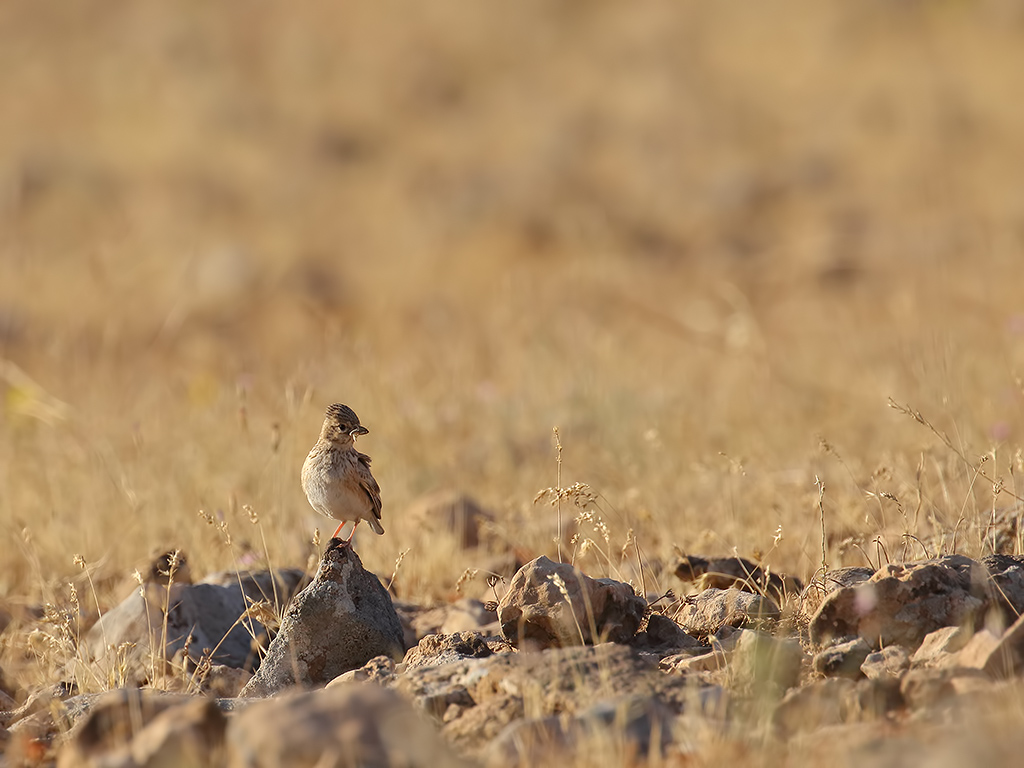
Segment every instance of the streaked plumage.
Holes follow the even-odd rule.
[[[302,485],[311,506],[322,515],[341,522],[331,538],[336,537],[346,522],[353,521],[353,529],[347,541],[350,541],[360,520],[365,520],[377,534],[382,534],[380,489],[370,470],[370,457],[357,451],[354,446],[354,438],[369,431],[360,424],[358,417],[350,407],[335,403],[327,408],[319,439],[308,454],[302,469]]]

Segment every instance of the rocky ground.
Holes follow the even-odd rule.
[[[193,584],[178,557],[163,558],[141,589],[94,623],[62,681],[44,690],[24,691],[6,683],[0,717],[6,765],[115,766],[444,765],[691,764],[723,753],[756,756],[761,763],[818,756],[843,764],[895,764],[908,758],[939,765],[967,753],[973,759],[998,760],[1013,755],[1020,737],[1011,732],[987,738],[985,712],[1010,714],[1024,692],[1017,675],[1024,667],[1024,556],[991,556],[978,561],[957,555],[916,562],[830,571],[804,587],[794,578],[766,573],[742,558],[682,557],[674,571],[693,587],[689,596],[644,599],[628,583],[593,577],[542,556],[522,565],[505,585],[491,580],[498,601],[463,600],[435,607],[397,602],[350,546],[332,539],[312,580],[295,570],[215,576]],[[75,680],[116,679],[120,684],[104,693],[79,693]],[[270,609],[271,597],[286,607],[279,622]]]

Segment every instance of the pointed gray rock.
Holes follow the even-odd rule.
[[[240,694],[241,697],[265,697],[292,686],[311,688],[323,685],[345,672],[359,668],[375,656],[386,655],[400,660],[404,652],[403,631],[389,594],[376,576],[364,569],[358,556],[350,545],[340,542],[325,551],[314,580],[297,595],[287,610],[280,628],[257,672]]]

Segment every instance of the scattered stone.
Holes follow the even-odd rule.
[[[941,559],[909,564],[888,564],[867,580],[853,587],[843,587],[830,594],[822,603],[810,622],[810,638],[815,644],[824,644],[837,637],[860,636],[876,649],[893,644],[900,644],[915,650],[927,634],[941,627],[971,623],[985,605],[985,600],[973,594],[972,584],[988,581],[983,566],[963,556],[953,555]]]
[[[227,732],[228,767],[233,768],[276,768],[280,766],[403,766],[407,768],[442,766],[469,766],[443,743],[432,726],[417,714],[410,705],[395,693],[379,686],[353,683],[307,693],[292,693],[252,704],[236,715]]]
[[[85,765],[118,750],[125,751],[138,733],[161,713],[192,701],[194,697],[182,694],[172,694],[150,689],[122,688],[99,694],[89,694],[73,697],[46,711],[42,711],[16,724],[15,728],[26,728],[35,732],[40,726],[53,732],[68,732],[67,746],[61,753],[61,766]]]
[[[439,634],[449,634],[478,631],[486,633],[491,629],[495,635],[500,631],[496,610],[482,601],[471,598],[462,598],[449,605],[442,624],[439,629]]]
[[[382,655],[370,660],[362,667],[345,673],[333,679],[327,686],[328,688],[339,685],[352,682],[372,682],[384,685],[390,684],[393,680],[396,673],[396,664],[391,657]]]
[[[409,648],[413,647],[425,636],[439,633],[447,614],[447,607],[443,605],[428,607],[393,599],[393,606],[399,618],[403,631],[404,647]]]
[[[994,510],[990,518],[985,519],[985,534],[986,546],[991,545],[993,550],[996,554],[989,557],[995,558],[1008,556],[1018,549],[1022,533],[1021,519],[1024,514],[1024,503],[1018,502],[1009,506]]]
[[[870,721],[882,718],[902,708],[904,704],[899,677],[885,677],[883,678],[869,678],[858,681],[853,691],[846,694],[844,698],[844,717],[847,722],[858,721]]]
[[[517,648],[527,644],[537,648],[560,647],[609,641],[623,643],[628,642],[638,629],[647,607],[645,600],[637,596],[630,585],[609,579],[592,579],[568,564],[553,562],[543,555],[527,564],[517,572],[497,609],[503,636]]]
[[[926,635],[920,646],[912,655],[911,662],[914,667],[924,667],[949,666],[955,660],[955,656],[967,643],[973,634],[972,630],[959,626],[950,626],[941,628]]]
[[[226,587],[234,585],[241,586],[247,597],[255,601],[263,600],[273,605],[284,607],[298,591],[308,583],[309,579],[304,570],[296,568],[284,568],[271,571],[223,571],[207,575],[199,583]]]
[[[461,751],[477,754],[507,725],[523,718],[528,706],[533,717],[541,718],[561,713],[570,718],[605,700],[616,700],[623,696],[654,696],[671,709],[678,711],[697,686],[682,677],[666,675],[628,646],[607,643],[596,646],[578,646],[537,652],[496,654],[485,658],[467,659],[446,665],[417,667],[396,678],[395,688],[443,724],[444,735]]]
[[[777,638],[762,632],[748,632],[741,636],[733,652],[730,668],[735,677],[758,688],[764,686],[777,687],[783,691],[797,685],[805,655],[798,641],[789,639]]]
[[[724,589],[736,588],[749,592],[765,595],[780,603],[785,601],[788,597],[799,595],[804,587],[798,578],[784,574],[774,573],[750,561],[740,557],[707,558],[695,555],[684,555],[677,562],[674,568],[674,573],[681,581],[694,584],[700,592],[709,588]]]
[[[888,739],[889,730],[855,726],[883,721],[900,729],[963,722],[991,704],[998,685],[1006,688],[1004,712],[1011,714],[1024,684],[1012,676],[1024,671],[1024,618],[1003,631],[1005,615],[1013,607],[1024,558],[993,556],[979,563],[959,557],[887,567],[866,579],[854,569],[835,575],[836,589],[820,604],[811,636],[835,637],[852,626],[852,634],[808,659],[797,641],[763,631],[778,617],[778,605],[756,593],[712,588],[688,599],[678,610],[709,641],[710,651],[668,615],[647,612],[646,602],[622,582],[590,579],[569,566],[538,558],[516,575],[506,598],[521,614],[505,634],[517,637],[521,648],[542,646],[531,642],[531,622],[539,622],[550,649],[512,653],[506,640],[471,630],[425,635],[396,666],[404,632],[387,592],[348,547],[335,547],[326,552],[315,579],[295,600],[261,670],[242,688],[242,694],[266,696],[289,686],[328,686],[315,694],[292,691],[269,702],[246,698],[223,700],[134,689],[72,697],[67,687],[34,697],[21,708],[0,714],[0,746],[11,765],[59,760],[57,768],[166,766],[373,765],[460,764],[436,734],[438,729],[463,757],[486,760],[488,765],[599,763],[614,751],[638,761],[689,759],[699,722],[727,739],[733,713],[780,700],[771,724],[789,746],[855,733]],[[194,678],[164,672],[150,664],[164,685],[183,684],[191,694],[197,682],[220,697],[236,694],[250,672],[234,667],[204,664]],[[481,601],[467,599],[430,609],[402,606],[420,627],[479,626],[489,612]],[[171,582],[147,584],[151,607],[173,597],[172,615],[197,587],[226,590],[233,585]],[[914,654],[912,623],[939,616],[962,622],[919,633]],[[830,679],[795,687],[810,668]],[[181,647],[171,666],[187,669],[193,658]],[[871,652],[879,636],[902,639]],[[579,645],[615,636],[617,643]]]
[[[233,668],[222,665],[212,665],[201,683],[200,692],[206,695],[216,698],[234,698],[238,696],[252,677],[253,673],[247,670]]]
[[[294,685],[311,687],[324,684],[347,671],[358,668],[377,655],[400,657],[404,650],[402,628],[387,591],[376,577],[364,569],[358,556],[350,545],[340,545],[326,549],[315,578],[293,601],[286,612],[280,629],[257,672],[239,695],[265,697]]]
[[[77,692],[77,685],[60,683],[55,685],[34,691],[29,696],[19,707],[0,712],[0,726],[4,727],[37,713],[50,711],[59,705],[59,703],[74,696]]]
[[[478,631],[497,634],[500,630],[494,604],[489,605],[482,601],[471,598],[462,598],[452,603],[444,603],[435,606],[423,607],[405,603],[396,603],[395,607],[403,624],[408,647],[412,647],[426,636],[436,634],[452,634],[465,631]]]
[[[483,754],[485,766],[497,768],[513,765],[529,765],[550,764],[560,755],[568,761],[578,760],[588,744],[605,752],[609,747],[645,761],[654,746],[659,756],[672,740],[672,720],[670,711],[655,698],[634,696],[601,702],[570,719],[559,716],[527,719],[510,724],[488,746]]]
[[[823,576],[816,576],[806,587],[800,596],[800,613],[809,619],[818,609],[825,598],[837,590],[846,587],[852,587],[869,579],[875,573],[874,569],[865,567],[849,567],[829,571]]]
[[[419,644],[407,652],[403,661],[406,671],[422,666],[446,664],[468,658],[482,658],[492,655],[493,652],[479,633],[466,632],[448,635],[430,635],[422,639]]]
[[[999,637],[987,629],[981,629],[972,637],[958,654],[958,664],[964,668],[981,670],[994,679],[1002,679],[1010,677],[1024,668],[1024,617],[1021,617]]]
[[[856,689],[856,682],[845,678],[834,678],[812,682],[808,685],[790,690],[784,697],[774,712],[772,722],[782,738],[787,739],[794,734],[804,731],[815,730],[844,722],[844,698]]]
[[[698,640],[684,631],[677,623],[667,616],[659,613],[653,613],[649,616],[646,628],[634,636],[630,643],[635,649],[653,652],[663,656],[677,653],[684,648],[695,651],[704,651],[708,648]]]
[[[855,680],[863,676],[861,669],[863,663],[871,652],[871,647],[861,637],[856,639],[834,645],[827,648],[815,655],[812,661],[812,667],[815,672],[826,677],[842,677]]]
[[[720,651],[732,651],[742,636],[748,633],[755,632],[755,630],[725,625],[713,634],[707,637],[707,643],[715,650]]]
[[[184,701],[178,701],[153,713],[152,702],[139,708],[123,705],[133,698],[129,695],[109,707],[102,702],[93,708],[85,722],[60,752],[58,768],[95,765],[136,767],[147,766],[218,766],[223,764],[223,744],[227,720],[215,700],[204,697],[191,697]]]
[[[883,681],[863,680],[856,682],[847,678],[832,678],[816,681],[802,687],[789,690],[773,714],[773,723],[781,738],[788,739],[798,733],[819,733],[823,730],[843,723],[875,721],[902,707],[903,703],[899,683],[894,680]]]
[[[979,670],[972,670],[952,668],[934,669],[930,668],[910,669],[903,677],[900,684],[900,691],[908,708],[916,710],[928,708],[951,698],[981,682],[988,682],[988,677]]]
[[[689,653],[684,653],[665,657],[659,661],[659,668],[666,672],[681,674],[700,672],[714,672],[726,667],[731,657],[731,652],[711,651],[696,655]]]
[[[710,588],[698,594],[685,597],[674,617],[675,621],[688,633],[699,638],[706,637],[715,633],[725,626],[737,627],[758,625],[764,623],[778,620],[781,614],[777,605],[769,599],[760,595],[733,588],[723,590],[714,588]]]
[[[984,557],[980,561],[990,576],[984,585],[994,608],[986,618],[985,624],[995,630],[992,614],[998,612],[1002,621],[1002,628],[1013,624],[1019,616],[1024,615],[1024,555],[1015,555],[996,554]]]
[[[892,645],[871,653],[867,656],[861,666],[861,670],[866,677],[871,680],[879,680],[898,679],[910,668],[910,658],[909,653],[904,647],[897,645]]]
[[[140,685],[164,674],[166,661],[187,648],[190,662],[194,666],[203,662],[203,654],[212,652],[213,663],[241,669],[253,669],[259,662],[253,639],[267,636],[266,629],[254,618],[239,619],[249,607],[251,601],[273,601],[275,592],[283,605],[291,597],[290,588],[299,582],[295,571],[232,574],[232,580],[224,584],[179,582],[177,572],[170,585],[147,582],[143,590],[136,590],[119,605],[103,614],[87,633],[82,648],[82,655],[91,669],[87,674],[106,680],[114,679],[125,685]],[[75,669],[68,669],[68,677],[75,677]],[[160,575],[161,564],[152,566]]]

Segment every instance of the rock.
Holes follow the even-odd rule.
[[[967,669],[975,669],[986,672],[990,677],[1007,677],[1008,667],[1012,670],[1012,659],[1000,659],[996,651],[1000,645],[1000,638],[987,629],[982,629],[974,634],[965,646],[957,655],[957,666]],[[990,671],[985,668],[990,665],[996,668]]]
[[[447,616],[447,611],[444,605],[428,607],[398,600],[393,600],[393,606],[398,616],[403,629],[404,647],[409,648],[413,647],[426,635],[439,633],[444,620]]]
[[[492,655],[493,651],[478,633],[467,632],[449,635],[429,635],[408,651],[403,661],[406,671],[422,666],[444,664],[468,658],[482,658]]]
[[[812,667],[814,671],[826,677],[843,677],[855,680],[863,676],[861,667],[865,660],[871,652],[870,646],[861,637],[857,639],[831,646],[816,654],[812,661]]]
[[[844,697],[844,717],[847,722],[876,720],[904,707],[904,701],[901,691],[900,679],[896,677],[885,677],[883,678],[869,678],[858,681],[854,689]]]
[[[77,685],[61,683],[33,691],[20,707],[0,712],[0,726],[4,727],[40,712],[50,712],[55,709],[59,709],[61,702],[74,696],[77,692]]]
[[[816,732],[844,723],[876,720],[901,707],[903,703],[898,682],[863,680],[856,682],[846,678],[832,678],[813,682],[808,685],[790,690],[773,713],[772,721],[781,738],[788,739],[797,733]]]
[[[767,596],[781,604],[787,597],[800,595],[804,587],[798,578],[783,574],[776,574],[744,558],[734,557],[707,558],[695,555],[684,555],[676,562],[673,573],[683,582],[694,582],[699,591],[711,588],[724,589],[735,588]]]
[[[352,682],[373,682],[382,685],[389,685],[394,679],[396,672],[396,664],[390,656],[379,656],[370,660],[361,668],[347,672],[333,679],[326,687],[329,688]]]
[[[806,587],[800,597],[801,615],[810,618],[818,609],[825,598],[837,590],[846,587],[852,587],[869,579],[875,573],[874,569],[865,567],[849,567],[829,571],[823,576],[816,576]]]
[[[972,670],[949,668],[940,669],[922,668],[909,670],[903,677],[900,684],[900,691],[908,708],[916,710],[934,706],[954,697],[981,682],[987,683],[989,678],[980,670]]]
[[[654,652],[662,656],[670,654],[675,654],[684,649],[704,652],[708,648],[698,640],[685,632],[678,624],[669,617],[659,613],[653,613],[649,616],[646,628],[634,636],[630,643],[636,649]]]
[[[991,515],[984,518],[984,526],[986,546],[991,546],[993,551],[998,554],[988,556],[994,558],[1006,556],[1018,549],[1022,533],[1021,519],[1024,512],[1024,503],[1018,502],[1010,506],[994,510]]]
[[[731,658],[731,652],[711,651],[697,655],[686,653],[668,656],[660,660],[659,668],[666,672],[681,674],[700,672],[714,672],[725,668]]]
[[[493,515],[486,511],[472,498],[464,494],[447,491],[441,491],[418,499],[410,507],[405,516],[409,525],[435,533],[442,532],[451,535],[462,549],[477,548],[485,538],[485,529],[493,520]]]
[[[997,636],[987,629],[982,629],[975,634],[960,651],[958,655],[958,663],[961,667],[981,670],[992,679],[1002,679],[1010,677],[1024,668],[1024,617],[1021,617],[1001,635]]]
[[[29,761],[39,762],[44,756],[53,759],[52,749],[59,737],[69,732],[89,711],[93,704],[107,694],[89,694],[73,696],[63,699],[65,686],[59,685],[36,693],[13,715],[13,721],[9,728],[11,740],[15,746],[15,752]]]
[[[877,680],[898,679],[910,668],[910,661],[909,652],[901,646],[893,645],[871,653],[866,657],[861,666],[861,670],[868,679]]]
[[[480,631],[486,634],[496,634],[500,632],[494,603],[488,605],[482,601],[471,598],[462,598],[454,602],[425,607],[408,603],[396,602],[395,607],[403,626],[407,647],[413,647],[427,635],[440,634],[452,634],[464,631]]]
[[[596,746],[605,756],[610,748],[646,761],[653,746],[658,756],[672,740],[672,720],[666,707],[654,698],[635,696],[601,702],[570,719],[559,716],[526,719],[510,724],[488,746],[483,754],[485,766],[497,768],[513,765],[529,765],[552,764],[560,755],[565,762],[575,762],[581,758],[581,751]]]
[[[708,644],[716,651],[730,651],[734,650],[741,637],[747,634],[756,632],[756,630],[726,625],[707,637]]]
[[[595,646],[579,646],[533,652],[496,654],[485,658],[468,659],[439,666],[422,666],[410,670],[396,679],[395,688],[444,725],[443,734],[462,752],[477,753],[509,724],[523,718],[528,708],[531,717],[542,718],[557,714],[570,718],[603,701],[629,696],[655,697],[673,711],[681,710],[687,697],[694,697],[701,686],[683,677],[665,675],[653,664],[628,646],[609,643]]]
[[[995,554],[984,557],[980,561],[989,574],[989,578],[983,585],[992,602],[993,607],[1001,613],[1002,626],[1007,626],[1015,622],[1024,612],[1024,556]],[[992,623],[989,615],[985,624]]]
[[[774,637],[762,632],[750,632],[742,635],[733,652],[730,667],[734,676],[738,679],[759,688],[766,686],[777,687],[783,691],[796,685],[799,679],[804,653],[799,643],[794,640]]]
[[[964,627],[956,626],[950,626],[941,628],[926,635],[921,644],[911,657],[911,664],[916,667],[948,666],[955,662],[955,654],[961,650],[971,638],[973,632]]]
[[[674,617],[675,621],[688,633],[697,637],[706,637],[713,634],[725,626],[739,627],[777,620],[781,615],[778,606],[768,598],[733,588],[724,590],[711,588],[696,595],[685,597]]]
[[[830,594],[822,603],[810,622],[810,638],[815,644],[825,644],[832,638],[859,635],[876,649],[893,644],[900,644],[915,650],[928,633],[944,626],[972,623],[986,603],[984,599],[973,594],[972,583],[983,584],[987,579],[983,566],[963,556],[954,555],[935,560],[903,565],[890,563],[878,571],[869,579],[853,587],[843,587]]]
[[[231,768],[276,768],[280,766],[299,768],[319,766],[403,766],[407,768],[442,766],[469,766],[445,745],[431,726],[414,712],[411,706],[396,693],[375,685],[351,683],[309,693],[292,693],[252,704],[236,715],[227,732],[227,765]]]
[[[525,644],[540,648],[559,647],[608,641],[624,643],[631,639],[639,627],[647,607],[646,601],[636,595],[631,586],[609,579],[592,579],[568,564],[556,563],[542,556],[523,566],[516,574],[498,607],[498,615],[503,636],[517,648]]]
[[[170,694],[150,689],[122,688],[99,694],[89,694],[71,698],[47,714],[59,731],[68,731],[67,747],[61,752],[61,766],[87,765],[108,755],[120,752],[127,757],[130,743],[147,724],[166,711],[193,701],[194,697],[182,694]]]
[[[286,611],[280,629],[257,672],[239,695],[265,697],[294,685],[310,687],[324,684],[343,673],[360,667],[376,656],[387,655],[397,658],[404,652],[402,628],[387,591],[376,577],[364,569],[358,556],[350,545],[328,547],[323,556],[318,571],[312,582],[296,597]]]
[[[844,722],[844,698],[855,690],[856,682],[842,677],[815,681],[808,685],[790,690],[784,697],[773,714],[772,723],[779,732],[781,738],[786,739],[799,732],[819,729]]]
[[[304,570],[296,568],[283,568],[272,571],[223,571],[207,575],[199,583],[225,587],[239,584],[249,598],[256,601],[262,600],[283,608],[297,591],[309,581]]]
[[[268,572],[254,574],[234,575],[234,581],[224,585],[205,583],[196,584],[172,582],[170,588],[149,582],[142,591],[136,591],[113,609],[105,613],[88,632],[83,643],[82,655],[91,668],[87,674],[124,685],[139,685],[162,675],[165,670],[164,662],[187,647],[192,665],[202,663],[203,653],[212,652],[213,663],[236,668],[251,668],[258,664],[258,656],[254,651],[254,639],[266,635],[266,629],[253,618],[237,621],[249,607],[249,600],[260,601],[274,596],[273,584],[282,602],[290,598],[289,586],[297,582],[292,572],[286,571],[276,576]]]
[[[447,612],[439,629],[440,634],[452,634],[462,632],[480,631],[485,633],[489,630],[493,630],[493,634],[497,634],[500,630],[497,620],[497,613],[492,603],[490,607],[482,601],[470,598],[461,598],[448,606]]]
[[[200,690],[203,694],[217,698],[233,698],[237,697],[252,677],[252,673],[247,670],[233,668],[222,665],[212,665],[208,673],[202,680]]]
[[[83,727],[77,731],[60,753],[58,768],[96,765],[142,767],[170,766],[218,766],[223,764],[223,747],[226,719],[214,700],[204,697],[192,697],[188,700],[162,709],[132,737],[126,729],[144,721],[144,710],[126,709],[118,705],[111,709],[101,705],[93,709]]]

